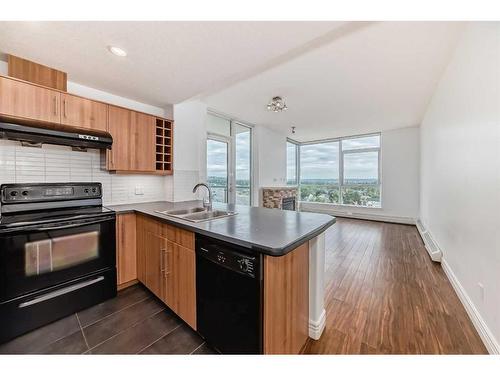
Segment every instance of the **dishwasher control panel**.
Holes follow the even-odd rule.
[[[236,251],[231,247],[222,245],[218,243],[214,243],[213,241],[200,241],[197,245],[197,251],[199,255],[229,269],[246,275],[255,278],[259,276],[255,273],[259,268],[259,257],[246,254]]]

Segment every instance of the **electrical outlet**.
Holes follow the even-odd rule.
[[[478,282],[478,285],[477,283],[479,290],[479,296],[481,301],[484,302],[484,285],[482,283]]]
[[[138,185],[136,186],[135,187],[135,195],[142,195],[144,194],[143,187],[144,186]]]

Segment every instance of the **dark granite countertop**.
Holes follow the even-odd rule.
[[[201,234],[241,246],[266,254],[274,256],[282,256],[303,243],[317,236],[335,223],[336,219],[329,215],[304,212],[286,211],[272,209],[214,203],[214,209],[236,211],[238,215],[196,223],[161,214],[155,211],[160,211],[198,207],[202,206],[201,201],[172,202],[160,201],[153,202],[106,206],[118,213],[136,212],[148,215],[173,225]]]

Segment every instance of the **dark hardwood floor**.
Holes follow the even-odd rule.
[[[460,302],[440,266],[430,260],[415,227],[411,226],[338,218],[337,223],[326,232],[326,305],[327,317],[326,328],[320,341],[309,340],[305,353],[344,354],[435,354],[439,353],[456,354],[486,353],[487,352]],[[117,297],[31,332],[1,346],[0,353],[68,353],[117,354],[122,353],[165,354],[214,353],[194,331],[182,322],[149,292],[141,286],[136,285],[119,292]]]
[[[0,346],[0,354],[137,354],[209,354],[214,353],[204,342],[202,338],[160,302],[146,289],[138,284],[117,293],[117,297],[57,321],[28,333]]]
[[[340,354],[487,354],[486,350],[440,265],[431,261],[418,234],[416,227],[412,226],[351,219],[338,218],[337,223],[326,232],[326,327],[320,341],[309,340],[305,349],[305,353]]]

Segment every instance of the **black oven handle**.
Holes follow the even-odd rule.
[[[115,220],[115,217],[109,217],[107,218],[95,220],[90,220],[88,219],[84,221],[77,222],[77,223],[61,225],[49,225],[28,229],[31,231],[38,231],[55,230],[59,230],[73,228],[88,225],[92,225],[104,222]]]
[[[116,217],[114,216],[107,216],[104,218],[99,218],[80,220],[73,222],[70,224],[53,223],[49,224],[50,223],[38,225],[38,226],[32,225],[25,227],[19,228],[3,229],[0,233],[4,233],[10,235],[29,232],[30,233],[41,232],[49,230],[60,230],[78,227],[82,226],[89,225],[97,224],[105,222],[115,221]]]

